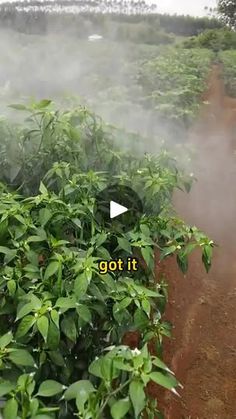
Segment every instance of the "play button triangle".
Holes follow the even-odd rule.
[[[110,218],[112,219],[122,214],[127,212],[128,210],[129,209],[121,205],[116,202],[112,201],[110,201]]]

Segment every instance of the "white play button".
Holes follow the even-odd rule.
[[[121,205],[116,202],[112,201],[110,201],[110,218],[112,219],[122,214],[127,212],[128,210],[129,209]]]
[[[131,231],[139,225],[139,221],[143,213],[143,208],[142,203],[138,195],[130,188],[124,185],[112,184],[101,190],[95,198],[94,208],[95,222],[103,228],[113,232],[115,234]]]

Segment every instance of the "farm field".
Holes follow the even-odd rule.
[[[60,31],[46,29],[44,15],[40,13],[33,33],[30,15],[15,15],[14,4],[9,13],[0,9],[1,22],[8,16],[7,27],[1,27],[0,48],[0,373],[0,413],[4,419],[123,419],[143,418],[154,419],[231,419],[235,418],[236,282],[235,242],[236,120],[236,53],[230,46],[235,34],[215,21],[173,18],[171,31],[171,17],[140,17],[98,18],[86,16],[86,25],[79,29],[70,14],[60,17]],[[97,198],[112,182],[131,188],[141,198],[143,210],[133,229],[126,231],[119,223],[110,225],[97,216]],[[101,272],[100,262],[124,260],[135,258],[140,268],[136,271]],[[94,26],[105,33],[101,40],[92,43],[87,39]],[[63,19],[72,24],[62,33]],[[31,30],[23,30],[26,17]],[[191,22],[195,29],[191,34]]]

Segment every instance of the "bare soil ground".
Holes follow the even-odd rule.
[[[165,343],[166,360],[175,372],[183,387],[180,399],[168,392],[164,397],[165,419],[236,419],[236,169],[236,159],[233,155],[234,142],[233,129],[236,122],[236,104],[234,99],[228,98],[224,95],[224,87],[220,78],[221,68],[214,65],[209,80],[209,88],[204,97],[209,103],[208,107],[203,107],[198,125],[191,133],[191,140],[198,146],[199,156],[196,168],[197,183],[188,197],[177,195],[175,199],[177,211],[182,218],[202,229],[220,245],[215,251],[212,270],[206,275],[201,262],[201,256],[197,253],[192,256],[188,275],[184,277],[179,271],[174,260],[166,260],[163,269],[169,280],[169,302],[166,316],[174,325],[173,338]]]

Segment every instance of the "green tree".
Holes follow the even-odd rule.
[[[236,25],[236,0],[219,0],[218,5],[218,12],[220,16],[224,23],[235,29]]]

